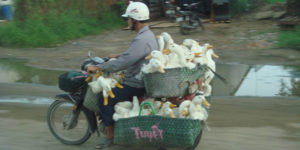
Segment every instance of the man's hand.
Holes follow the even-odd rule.
[[[100,71],[103,70],[99,67],[95,66],[90,66],[87,68],[87,72],[90,73],[97,73],[95,72]]]
[[[120,56],[120,54],[111,54],[107,57],[112,58],[119,58]]]

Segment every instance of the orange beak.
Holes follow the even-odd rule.
[[[203,53],[201,52],[197,53],[194,53],[194,56],[197,57],[201,55]]]
[[[183,116],[187,116],[188,114],[188,113],[185,109],[182,114]]]
[[[97,78],[101,76],[101,72],[97,72],[95,76]]]
[[[88,82],[92,79],[92,75],[90,75],[84,80],[87,82]]]
[[[175,108],[178,107],[174,104],[170,104],[170,108]]]
[[[152,58],[152,55],[150,54],[144,58],[147,60],[148,60]]]
[[[162,53],[168,55],[169,55],[171,51],[169,50],[171,49],[166,48],[168,49],[163,50]]]
[[[207,45],[209,46],[206,48],[211,49],[214,47],[212,45]]]
[[[210,105],[204,97],[202,103],[206,108],[210,108]]]
[[[212,56],[217,59],[220,57],[214,53],[212,53]]]

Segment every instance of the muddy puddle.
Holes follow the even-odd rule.
[[[18,59],[7,59],[1,58],[0,61],[0,83],[30,83],[48,85],[57,85],[58,81],[58,78],[57,78],[59,74],[63,73],[62,71],[48,70],[41,69],[28,66],[24,65],[26,61]]]
[[[226,79],[226,83],[217,77],[215,77],[212,83],[213,89],[212,96],[251,96],[262,97],[285,96],[300,96],[300,66],[282,66],[260,65],[256,65],[252,66],[240,64],[217,64],[217,74]],[[57,86],[58,80],[57,78],[63,71],[48,70],[36,68],[24,65],[26,63],[24,60],[12,59],[0,59],[0,87],[3,88],[8,84],[16,86],[21,83],[26,83],[31,86],[35,86],[36,84],[43,85]],[[0,95],[0,102],[8,102],[42,104],[51,103],[51,99],[35,98],[12,98],[8,99]]]

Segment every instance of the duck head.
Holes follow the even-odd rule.
[[[155,59],[151,59],[149,63],[155,68],[157,68],[159,72],[164,73],[165,73],[165,72],[162,65],[160,61]]]

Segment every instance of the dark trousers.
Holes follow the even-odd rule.
[[[102,119],[103,122],[105,126],[112,126],[114,122],[112,118],[114,111],[115,113],[114,106],[115,104],[119,102],[127,101],[131,101],[133,100],[133,96],[135,96],[139,97],[144,96],[145,92],[145,89],[143,88],[134,88],[123,84],[123,87],[125,88],[113,88],[112,91],[114,93],[115,97],[113,99],[109,97],[108,100],[108,105],[104,106],[104,100],[102,92],[99,94],[98,101],[98,106],[99,106]]]

